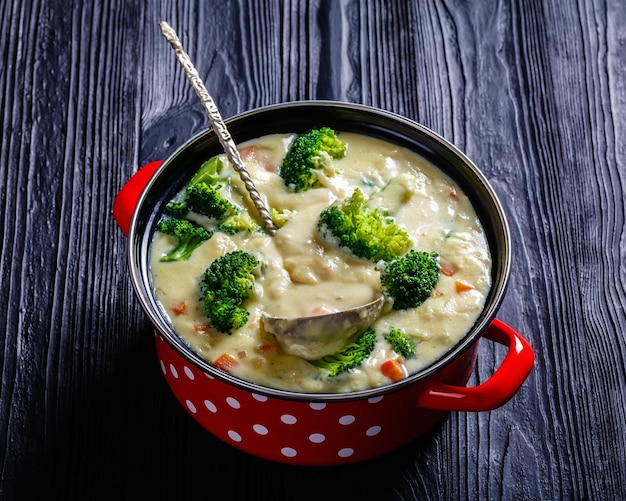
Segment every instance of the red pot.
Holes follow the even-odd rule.
[[[212,366],[192,352],[173,330],[158,305],[152,290],[149,266],[149,252],[151,237],[165,205],[188,181],[201,162],[223,151],[212,129],[197,135],[165,161],[148,164],[133,176],[118,194],[113,207],[114,216],[120,227],[129,237],[129,259],[132,282],[141,304],[155,326],[156,347],[162,370],[171,389],[181,404],[199,423],[216,436],[242,450],[260,457],[291,464],[322,465],[351,463],[379,456],[408,443],[440,422],[449,411],[483,411],[495,409],[513,397],[531,371],[534,361],[532,348],[522,336],[495,318],[506,288],[510,265],[510,237],[503,210],[490,185],[475,165],[449,142],[419,124],[391,113],[361,105],[316,101],[276,105],[245,113],[226,122],[236,143],[272,133],[302,131],[314,125],[327,125],[337,130],[367,134],[411,148],[427,158],[457,182],[473,203],[485,230],[493,259],[492,286],[481,314],[468,334],[441,358],[425,369],[399,382],[381,388],[345,394],[310,394],[271,389],[239,379]],[[482,338],[508,346],[508,353],[495,373],[483,384],[470,388],[465,387],[475,364],[479,342]]]

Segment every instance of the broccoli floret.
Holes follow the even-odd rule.
[[[219,191],[220,185],[213,186],[203,182],[193,184],[189,184],[186,191],[187,194],[186,203],[190,210],[203,215],[216,219],[220,219],[237,212],[237,210]]]
[[[389,181],[378,191],[372,194],[367,203],[370,208],[379,208],[385,212],[385,214],[393,216],[396,215],[400,208],[410,200],[414,193],[415,189],[413,185],[415,177],[408,173],[403,173],[395,176]]]
[[[389,343],[394,351],[401,355],[405,358],[409,358],[415,354],[415,345],[413,341],[406,336],[404,330],[394,327],[393,327],[383,336]]]
[[[336,132],[327,126],[319,128],[313,128],[295,138],[291,144],[279,170],[279,174],[287,186],[291,187],[296,191],[303,191],[318,185],[318,181],[315,170],[324,170],[332,176],[332,160],[344,157],[346,150],[346,144],[338,138]]]
[[[222,180],[220,175],[223,169],[224,164],[220,156],[217,155],[204,162],[188,184],[193,185],[202,182],[211,185],[218,185]]]
[[[169,202],[165,209],[166,213],[174,217],[185,217],[190,210],[215,220],[216,230],[222,231],[233,234],[243,231],[250,233],[262,229],[247,211],[242,210],[228,199],[222,192],[222,183],[228,183],[228,179],[222,173],[224,165],[220,155],[213,157],[204,163],[186,186],[183,196]]]
[[[223,180],[220,176],[223,166],[223,161],[219,155],[213,157],[202,164],[200,168],[189,182],[186,187],[184,194],[169,202],[165,208],[165,212],[170,216],[176,218],[185,218],[190,210],[214,218],[219,218],[228,212],[235,212],[234,207],[219,191]]]
[[[220,332],[229,333],[233,330],[241,327],[246,323],[249,313],[241,304],[250,297],[258,273],[259,261],[256,256],[246,251],[238,250],[226,254],[213,261],[203,274],[200,284],[200,299],[204,314],[209,318],[211,326]]]
[[[318,228],[322,237],[330,241],[336,241],[340,247],[345,247],[358,257],[375,261],[392,259],[405,253],[412,245],[411,239],[407,232],[396,224],[394,218],[386,215],[382,209],[367,207],[366,199],[361,190],[357,188],[350,197],[326,207],[321,213],[318,223]]]
[[[308,361],[312,364],[329,372],[329,377],[335,377],[358,366],[370,355],[374,348],[376,341],[376,336],[375,332],[372,328],[368,328],[359,335],[356,340],[348,344],[340,351],[336,353],[322,357],[322,358]]]
[[[187,260],[195,249],[204,241],[209,239],[213,234],[204,228],[185,219],[168,218],[160,221],[157,226],[157,230],[162,233],[174,236],[178,239],[177,243],[171,251],[159,260],[164,262]]]
[[[387,296],[393,298],[393,309],[398,310],[417,307],[422,304],[430,295],[435,288],[439,279],[438,253],[434,252],[426,252],[416,251],[412,249],[406,255],[381,263],[381,274],[380,278],[383,291]]]
[[[165,208],[166,214],[172,217],[181,219],[186,217],[189,211],[189,208],[184,200],[182,201],[173,200],[168,202]]]
[[[296,211],[285,209],[281,211],[275,208],[271,208],[270,212],[271,218],[273,222],[277,228],[281,228],[287,222],[296,214]]]
[[[218,225],[219,230],[220,230],[233,235],[242,231],[249,233],[263,230],[250,215],[248,212],[242,212],[231,215]]]

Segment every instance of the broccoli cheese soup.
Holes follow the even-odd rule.
[[[200,208],[188,189],[175,198],[165,219],[183,219],[192,223],[195,232],[181,254],[182,230],[163,227],[154,234],[151,250],[151,271],[156,297],[176,332],[200,357],[240,378],[272,388],[311,393],[343,393],[384,386],[419,371],[440,358],[468,332],[482,310],[490,286],[491,258],[482,226],[470,202],[454,182],[419,155],[391,143],[358,134],[337,133],[346,149],[336,156],[325,154],[316,160],[313,186],[297,189],[281,176],[281,166],[297,135],[269,135],[242,144],[238,148],[257,189],[270,208],[278,229],[274,237],[266,233],[244,186],[224,156],[216,157],[217,167],[200,176],[215,182],[217,194],[229,202],[220,216]],[[356,191],[369,211],[376,211],[390,227],[402,234],[397,260],[412,254],[431,264],[432,285],[414,306],[414,289],[391,290],[380,277],[391,272],[396,257],[360,254],[350,249],[338,238],[329,237],[327,227],[320,225],[320,215],[330,207],[340,207],[356,197]],[[362,331],[346,342],[347,352],[333,358],[334,353],[293,354],[264,328],[263,316],[304,317],[345,310],[371,302],[382,295],[385,299],[381,314],[367,330],[367,344]],[[219,328],[218,320],[207,317],[206,294],[212,294],[217,282],[205,282],[207,269],[219,259],[240,250],[254,257],[254,278],[244,298],[240,298],[234,329]],[[388,227],[378,243],[389,248],[395,236]],[[379,230],[373,229],[362,238],[369,239]],[[346,361],[360,350],[358,359]]]

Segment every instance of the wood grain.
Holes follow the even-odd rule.
[[[233,499],[311,499],[331,496],[346,499],[626,499],[626,238],[625,234],[626,138],[626,3],[617,1],[448,1],[416,2],[367,0],[152,2],[1,1],[0,138],[0,309],[4,326],[0,331],[0,499],[29,499],[51,493],[65,499],[226,497]],[[464,150],[490,179],[508,214],[513,244],[513,267],[509,287],[498,317],[520,331],[537,351],[535,369],[519,393],[502,408],[486,413],[454,413],[423,438],[384,458],[340,468],[302,468],[270,463],[239,452],[199,428],[172,397],[156,362],[150,326],[136,300],[127,275],[125,241],[110,212],[116,192],[141,164],[165,157],[208,125],[201,108],[159,31],[163,19],[176,29],[225,118],[267,104],[306,99],[331,99],[375,105],[423,123]],[[471,385],[486,381],[501,362],[505,349],[483,340]]]

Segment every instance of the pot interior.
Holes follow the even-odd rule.
[[[301,394],[266,388],[234,377],[213,367],[194,353],[173,330],[153,293],[149,263],[151,239],[166,203],[178,193],[191,178],[202,162],[224,151],[215,135],[210,129],[194,137],[165,161],[143,192],[132,220],[129,235],[129,257],[133,285],[144,309],[157,329],[174,349],[195,365],[214,376],[253,392],[270,394],[275,397],[312,400],[362,398],[401,388],[440,370],[454,360],[478,340],[482,332],[494,318],[506,288],[510,265],[510,240],[507,222],[499,200],[483,174],[463,153],[437,134],[410,120],[385,111],[360,105],[322,101],[279,104],[245,113],[226,121],[235,144],[269,134],[302,132],[313,126],[328,126],[340,131],[369,135],[411,149],[424,157],[455,181],[470,199],[483,225],[492,257],[491,286],[483,310],[473,326],[463,339],[443,356],[428,367],[402,381],[377,389],[348,394]]]

